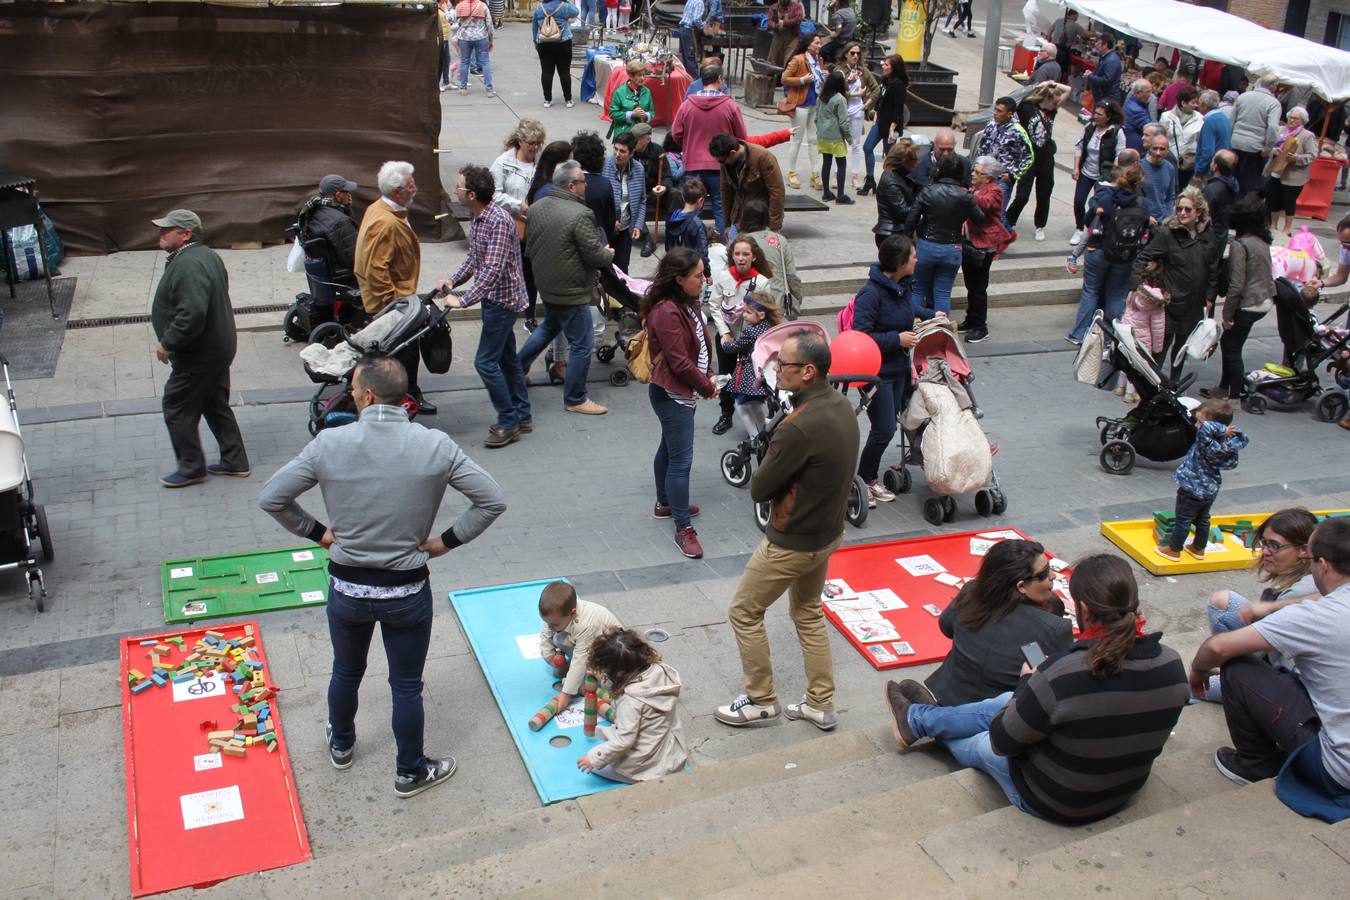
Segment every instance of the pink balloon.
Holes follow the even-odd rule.
[[[878,374],[882,362],[880,348],[870,335],[857,331],[844,331],[833,340],[830,347],[832,356],[831,375],[856,375],[873,377]]]

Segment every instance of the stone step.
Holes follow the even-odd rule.
[[[990,275],[991,288],[1030,282],[1064,281],[1081,289],[1082,275],[1070,275],[1063,266],[1063,256],[1057,256],[1052,260],[1034,258],[1023,260],[998,260],[992,268]],[[825,293],[855,292],[865,283],[871,260],[864,260],[853,263],[799,270],[804,293],[808,296]],[[964,276],[958,272],[955,284],[964,289]]]
[[[1081,283],[1061,280],[1048,280],[1010,283],[1006,285],[991,286],[989,294],[991,308],[1003,308],[1060,305],[1077,305],[1081,294]],[[802,312],[808,316],[836,312],[854,298],[855,290],[825,294],[813,294],[808,291],[802,306]],[[964,286],[957,284],[952,291],[952,305],[954,309],[965,309],[967,295]]]

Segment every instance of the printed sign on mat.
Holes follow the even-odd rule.
[[[894,559],[896,563],[906,570],[910,575],[918,577],[935,575],[946,571],[945,567],[928,554],[919,555]]]
[[[213,672],[211,676],[184,682],[172,682],[173,702],[179,702],[202,699],[208,697],[220,697],[227,693],[221,673]]]
[[[244,813],[238,785],[234,785],[229,787],[180,796],[180,801],[185,831],[244,819]]]

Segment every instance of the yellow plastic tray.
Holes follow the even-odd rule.
[[[1102,534],[1149,572],[1155,575],[1176,575],[1244,569],[1250,567],[1257,555],[1245,548],[1235,536],[1225,533],[1223,543],[1210,545],[1203,560],[1196,560],[1183,551],[1180,561],[1167,560],[1155,552],[1154,525],[1153,518],[1146,519],[1103,522],[1101,527]],[[1211,527],[1234,525],[1243,520],[1249,521],[1255,526],[1263,522],[1271,512],[1211,516]],[[1314,514],[1320,516],[1350,514],[1350,510],[1314,510]]]

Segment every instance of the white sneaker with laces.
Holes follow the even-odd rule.
[[[1070,246],[1077,246],[1081,241],[1084,235],[1083,229],[1076,229],[1072,235],[1069,242]]]
[[[1034,234],[1034,240],[1039,241],[1044,241],[1046,238],[1046,236],[1044,228],[1036,228]]]
[[[745,694],[741,694],[728,705],[718,707],[713,714],[716,720],[728,725],[739,727],[772,721],[780,716],[781,710],[778,704],[758,705]]]
[[[873,481],[868,484],[869,498],[878,502],[891,502],[895,500],[895,494],[889,490],[879,481]]]
[[[810,722],[822,731],[832,731],[837,725],[837,717],[834,711],[820,710],[808,704],[805,694],[799,703],[787,704],[784,709],[784,716],[790,720],[805,720]]]

